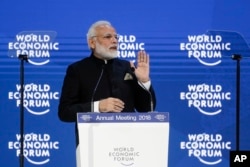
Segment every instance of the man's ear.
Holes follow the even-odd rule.
[[[95,40],[93,39],[89,39],[88,42],[88,44],[91,49],[95,49],[96,44],[95,46]]]

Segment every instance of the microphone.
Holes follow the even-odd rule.
[[[154,109],[153,104],[153,100],[151,92],[144,86],[142,82],[138,80],[138,81],[143,88],[147,91],[150,97],[150,112],[153,112],[154,111],[153,107]],[[134,67],[131,67],[131,70],[134,74],[135,68]]]
[[[143,83],[138,80],[138,81],[143,88],[147,91],[150,97],[150,112],[153,112],[154,111],[153,106],[153,101],[151,92],[143,85]]]
[[[18,57],[18,59],[22,60],[26,60],[24,61],[28,62],[28,55],[24,54],[20,54]]]
[[[91,112],[94,112],[94,97],[97,89],[99,85],[101,79],[103,75],[105,65],[102,65],[102,69],[99,77],[96,84],[94,89],[93,92],[91,99]],[[106,60],[105,63],[106,65]]]

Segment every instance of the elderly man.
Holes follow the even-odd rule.
[[[91,51],[91,55],[68,66],[64,80],[59,104],[58,111],[59,118],[63,121],[70,122],[76,121],[76,115],[80,112],[134,112],[147,112],[155,110],[156,100],[155,95],[149,75],[149,55],[144,51],[138,51],[137,64],[123,60],[117,58],[118,46],[118,36],[114,27],[107,21],[97,21],[90,27],[87,35],[88,45]]]

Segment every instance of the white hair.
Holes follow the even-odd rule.
[[[87,40],[89,40],[91,38],[96,35],[96,28],[103,25],[107,25],[112,26],[110,22],[109,21],[101,20],[99,21],[98,21],[92,24],[89,29],[87,35]]]

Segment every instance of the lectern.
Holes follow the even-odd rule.
[[[77,167],[168,167],[168,159],[169,127],[169,114],[165,112],[152,112],[150,113],[79,113],[77,116],[77,122],[79,137],[79,144],[76,150]]]

